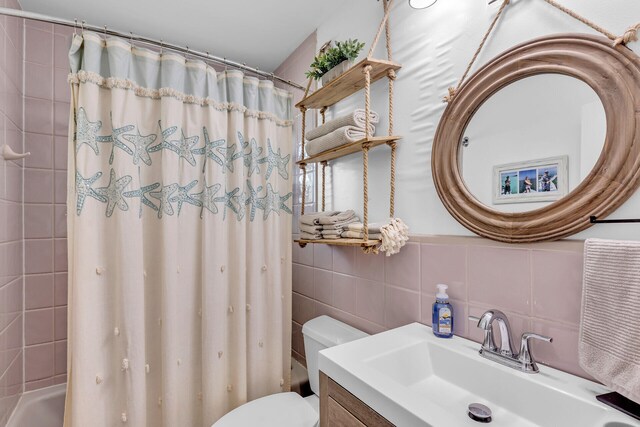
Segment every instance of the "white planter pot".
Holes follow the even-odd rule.
[[[353,66],[355,60],[345,60],[331,69],[326,73],[322,77],[322,85],[324,86],[345,72]]]

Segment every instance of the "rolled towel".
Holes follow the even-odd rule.
[[[335,215],[329,216],[322,216],[318,218],[318,223],[324,225],[328,225],[335,224],[347,221],[351,219],[356,216],[354,210],[346,210]]]
[[[355,231],[347,230],[340,235],[344,238],[363,239],[364,237],[364,232],[360,231]],[[383,236],[379,233],[371,233],[367,236],[369,240],[381,240]]]
[[[300,231],[300,235],[299,235],[301,239],[310,240],[318,240],[322,239],[322,235],[320,233],[316,234],[307,233],[303,231]]]
[[[301,224],[314,225],[319,225],[319,218],[332,216],[340,213],[340,211],[326,211],[322,212],[316,212],[303,215],[300,216],[299,220]]]
[[[304,231],[305,233],[316,234],[320,234],[323,228],[321,225],[310,225],[302,223],[299,226],[300,232]]]
[[[353,112],[333,119],[318,127],[307,132],[305,136],[307,140],[312,140],[328,134],[339,128],[347,126],[353,126],[364,130],[366,123],[365,109],[357,109]],[[370,116],[370,124],[375,124],[379,122],[379,116],[376,112],[370,111],[369,118]],[[375,128],[371,133],[372,136],[375,132]]]
[[[399,252],[409,239],[408,230],[408,226],[399,218],[391,218],[388,224],[381,227],[382,242],[379,250],[386,252],[386,256],[389,256]]]
[[[337,129],[328,134],[309,141],[305,145],[305,149],[308,156],[312,156],[331,149],[363,139],[366,135],[364,130],[365,129],[351,126],[346,126]],[[373,136],[373,132],[369,135]]]
[[[359,222],[354,222],[349,224],[345,227],[350,231],[361,232],[363,232],[364,228],[364,227],[363,223]],[[369,233],[380,233],[381,227],[387,224],[385,223],[369,223],[367,228],[368,228]]]

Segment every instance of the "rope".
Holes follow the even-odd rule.
[[[559,4],[553,0],[544,0],[544,1],[563,12],[583,23],[588,26],[612,40],[616,40],[617,38],[616,36],[605,29],[599,26],[593,22],[583,17],[572,10],[566,7]]]
[[[363,215],[364,241],[368,240],[368,152],[371,145],[367,142],[362,144],[363,156],[363,208],[364,212]],[[368,141],[370,137],[369,131],[370,123],[370,87],[371,81],[370,72],[372,69],[372,65],[366,65],[363,70],[365,77],[365,132],[366,140]],[[388,17],[388,13],[384,15]]]
[[[364,233],[363,240],[367,241],[369,239],[368,226],[368,155],[370,144],[368,143],[364,143],[362,148],[363,152],[363,203],[364,207],[363,212],[363,229]]]
[[[388,145],[392,146],[391,147],[391,162],[390,185],[390,218],[394,218],[395,212],[395,188],[396,166],[396,142],[394,141]]]
[[[304,215],[305,210],[306,198],[306,164],[302,163],[300,164],[300,168],[302,171],[303,178],[302,181],[302,187],[301,191],[302,195],[301,215]]]
[[[638,33],[640,30],[640,22],[628,28],[623,35],[620,36],[615,39],[613,45],[615,47],[621,44],[625,45],[633,41],[638,41]]]
[[[388,135],[391,136],[394,134],[394,83],[397,77],[394,70],[390,69],[387,73],[388,81],[388,96],[389,114]],[[394,141],[387,144],[391,146],[391,153],[390,192],[390,218],[393,218],[395,213],[395,188],[396,166],[396,149],[397,143]],[[386,42],[388,59],[391,62],[392,60],[390,18],[388,18],[385,25]],[[385,12],[390,8],[385,0],[384,2]]]
[[[558,3],[554,0],[544,0],[545,2],[575,19],[579,21],[613,41],[613,47],[620,45],[625,45],[633,41],[637,41],[640,28],[640,22],[628,28],[621,36],[617,36],[590,20],[580,15],[571,9]],[[510,2],[510,0],[504,0],[501,6],[484,36],[480,44],[458,84],[455,88],[451,87],[448,88],[448,94],[444,98],[444,102],[451,102],[462,85],[476,60],[485,43],[505,8]]]
[[[325,209],[325,194],[326,194],[325,190],[326,186],[325,187],[326,178],[325,180],[326,175],[325,170],[327,165],[327,161],[323,161],[321,162],[322,168],[322,210],[324,213]]]
[[[390,36],[391,38],[390,23],[390,14],[389,10],[390,10],[389,6],[393,0],[383,0],[383,4],[385,15],[387,14],[389,15],[386,20],[385,25],[385,31],[386,43],[387,55],[388,61],[392,62],[392,54],[391,43]]]
[[[385,28],[387,20],[388,20],[391,8],[391,4],[394,0],[383,0],[385,8],[385,13],[382,21],[381,22],[367,56],[368,59],[372,58],[376,46],[378,42],[382,32],[383,28]]]
[[[320,110],[320,111],[322,118],[322,124],[325,124],[326,120],[325,115],[326,107],[325,107]]]
[[[303,175],[301,193],[302,191],[302,198],[301,215],[304,215],[305,210],[306,194],[306,164],[301,162],[300,167],[302,171]],[[300,107],[302,115],[302,126],[301,124],[302,132],[301,146],[302,150],[302,157],[304,160],[305,152],[305,144],[306,122],[306,111],[307,111],[306,107]]]
[[[312,77],[309,77],[306,88],[304,94],[303,99],[307,98],[309,92],[313,79]]]
[[[370,138],[370,133],[369,129],[370,125],[370,92],[371,78],[370,73],[372,69],[372,65],[366,65],[363,70],[363,72],[365,75],[365,122],[366,120],[365,127],[365,136],[367,140]]]
[[[448,90],[448,95],[444,97],[444,102],[451,102],[462,85],[470,71],[481,51],[489,36],[493,30],[503,12],[506,7],[510,2],[510,0],[503,0],[503,2],[492,22],[489,27],[481,41],[471,60],[461,78],[455,88],[449,87]]]

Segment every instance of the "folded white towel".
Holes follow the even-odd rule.
[[[323,237],[341,237],[341,232],[337,230],[323,230],[321,233]]]
[[[304,232],[312,234],[321,233],[321,232],[323,228],[321,225],[310,225],[302,223],[299,226],[300,231],[304,231]]]
[[[587,239],[585,243],[582,304],[579,337],[579,363],[584,370],[606,386],[636,402],[640,402],[640,330],[638,326],[640,322],[640,273],[640,241],[620,241],[596,239]]]
[[[318,225],[319,218],[327,216],[327,217],[335,215],[340,213],[340,211],[326,211],[322,212],[316,212],[303,215],[300,216],[299,220],[301,224],[314,225]]]
[[[360,221],[358,217],[354,215],[354,216],[347,220],[334,223],[335,224],[327,224],[323,225],[323,229],[326,230],[337,230],[341,232],[346,230],[348,226],[352,223]]]
[[[324,225],[328,225],[335,224],[347,221],[351,219],[356,216],[354,210],[346,210],[335,215],[329,216],[322,216],[318,218],[318,223]]]
[[[341,235],[343,238],[362,239],[364,238],[364,232],[360,231],[354,231],[346,230],[348,231],[344,231]],[[379,233],[369,233],[368,238],[370,240],[381,240],[383,236]]]
[[[362,222],[355,222],[348,224],[346,228],[351,231],[361,232],[364,230],[364,226]],[[387,223],[369,223],[367,227],[369,233],[380,233],[381,227]]]
[[[339,128],[347,126],[352,126],[360,128],[364,131],[366,123],[365,109],[357,109],[352,113],[335,118],[318,127],[307,132],[305,136],[307,140],[312,140],[328,134]],[[370,111],[369,118],[370,116],[370,126],[379,122],[379,116],[376,112]],[[375,134],[375,128],[372,128],[371,135]]]
[[[322,239],[322,235],[319,233],[315,234],[307,233],[301,230],[299,235],[301,239],[310,240],[317,240]]]
[[[330,133],[309,141],[305,145],[305,150],[308,156],[312,156],[331,149],[363,139],[366,135],[364,130],[365,129],[351,126],[347,126],[336,129]],[[369,135],[373,136],[374,132]]]

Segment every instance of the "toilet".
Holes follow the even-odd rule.
[[[321,350],[368,336],[368,334],[332,318],[328,316],[320,316],[305,323],[302,328],[310,386],[314,394],[304,398],[295,392],[279,393],[254,400],[243,405],[228,413],[217,421],[212,427],[241,427],[250,426],[273,427],[314,427],[319,425],[319,382],[318,355]]]

